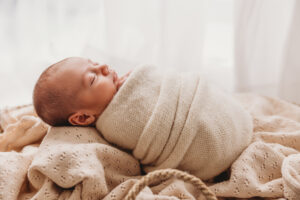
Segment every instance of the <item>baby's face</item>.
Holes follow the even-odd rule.
[[[76,93],[77,98],[73,100],[78,107],[84,109],[90,110],[94,112],[93,114],[97,115],[101,113],[113,98],[117,91],[119,86],[117,73],[113,70],[109,69],[108,65],[100,65],[88,59],[82,58],[69,58],[64,64],[60,66],[55,75],[55,79],[52,84],[56,84],[58,87],[63,84],[67,88],[71,90],[70,92]]]

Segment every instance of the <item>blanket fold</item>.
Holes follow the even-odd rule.
[[[251,141],[252,137],[252,121],[250,116],[237,101],[209,84],[198,73],[178,73],[170,69],[164,70],[149,66],[142,66],[135,69],[98,119],[96,125],[98,129],[108,141],[121,147],[132,150],[135,157],[140,160],[146,172],[166,168],[176,168],[187,171],[205,180],[213,177],[225,170],[235,160]]]
[[[231,174],[228,180],[215,184],[210,187],[218,196],[227,197],[250,198],[256,196],[277,198],[284,197],[290,200],[295,200],[299,199],[300,189],[300,180],[299,176],[300,172],[299,164],[300,156],[300,107],[278,99],[250,94],[236,95],[236,97],[248,111],[252,115],[254,124],[254,136],[253,141],[234,163],[231,168]]]
[[[100,137],[98,133],[94,128],[80,127],[52,127],[41,144],[39,151],[36,156],[40,159],[33,160],[28,172],[28,178],[32,185],[37,190],[42,191],[43,186],[49,181],[54,183],[61,188],[67,188],[80,187],[82,199],[96,199],[103,198],[111,190],[118,185],[128,179],[140,174],[139,164],[136,160],[126,153],[113,148],[108,148],[108,143]],[[110,156],[114,154],[122,154],[117,157]],[[56,196],[60,195],[60,191],[56,191]],[[111,169],[105,170],[109,165]],[[121,166],[126,166],[126,168],[120,167]]]
[[[91,128],[63,127],[49,130],[41,145],[27,145],[19,151],[0,152],[0,200],[49,200],[54,199],[63,200],[85,200],[94,195],[99,199],[110,200],[114,199],[119,200],[123,199],[136,181],[141,176],[139,163],[133,156],[109,145],[96,130]],[[251,143],[225,173],[210,182],[206,182],[214,193],[218,196],[218,200],[232,200],[233,197],[238,198],[255,200],[259,197],[264,200],[280,200],[284,199],[293,200],[299,199],[300,189],[300,164],[300,107],[281,100],[257,95],[244,94],[237,96],[237,100],[250,112],[254,123],[254,137]],[[150,187],[146,187],[135,199],[160,200],[198,199],[205,200],[198,190],[190,184],[174,178]],[[22,109],[18,109],[19,114],[15,118],[11,111],[1,113],[4,134],[14,136],[15,132],[8,132],[12,124],[19,135],[24,133],[24,123],[30,123],[41,136],[45,131],[44,127],[27,120],[22,120],[23,116],[35,117],[35,121],[39,121],[32,110],[28,112]],[[31,134],[25,134],[24,139],[27,137],[32,138]]]

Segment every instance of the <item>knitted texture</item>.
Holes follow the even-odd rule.
[[[18,152],[14,151],[6,152],[0,152],[0,199],[3,200],[50,200],[54,199],[75,200],[103,199],[110,200],[114,199],[119,200],[124,199],[126,195],[131,188],[141,176],[141,172],[139,162],[129,154],[109,145],[101,136],[95,128],[87,127],[51,127],[42,141],[41,145],[27,145]],[[199,191],[192,185],[176,179],[161,183],[155,187],[156,194],[154,194],[148,186],[140,192],[138,200],[145,199],[153,200],[158,199],[172,200],[187,197],[193,198],[201,195],[201,191]],[[15,124],[16,129],[22,132],[21,125],[22,117],[19,117],[16,121],[4,128],[5,133],[11,124]],[[33,113],[29,114],[23,110],[23,116],[31,117],[39,120]],[[5,119],[9,112],[6,112],[0,116]],[[45,131],[43,129],[39,129],[41,133]],[[32,137],[28,133],[25,137]],[[31,128],[35,126],[35,124],[31,124]]]
[[[107,141],[123,148],[133,150],[134,157],[140,160],[146,172],[167,168],[175,168],[189,172],[204,180],[211,178],[228,168],[231,164],[250,143],[252,136],[252,121],[250,115],[233,98],[210,85],[196,73],[186,73],[180,74],[171,70],[162,71],[154,67],[148,66],[143,66],[135,69],[107,107],[98,119],[96,125]]]
[[[49,130],[41,145],[27,145],[19,151],[0,152],[0,200],[52,200],[56,199],[63,200],[84,200],[93,198],[107,200],[122,200],[142,176],[138,160],[129,154],[108,144],[96,130],[92,128],[63,127]],[[279,200],[299,200],[300,186],[299,176],[300,172],[300,140],[300,107],[281,100],[254,95],[241,95],[236,98],[252,115],[254,123],[254,139],[232,165],[230,169],[206,183],[220,200],[244,199]],[[198,199],[205,200],[199,189],[189,182],[175,177],[162,182],[154,183],[158,185],[147,186],[137,195],[136,200],[161,200]],[[19,109],[1,113],[0,117],[6,124],[3,129],[5,133],[12,124],[19,130],[24,130],[16,127],[23,126],[20,122],[23,115],[30,116],[37,119],[33,111]],[[42,128],[39,133],[45,132]],[[36,126],[33,122],[31,127]],[[31,136],[27,134],[25,138]],[[9,122],[8,118],[13,120]]]
[[[253,141],[241,155],[233,164],[231,168],[231,174],[227,181],[221,182],[210,187],[215,192],[217,196],[229,197],[248,198],[256,196],[261,197],[279,198],[284,197],[291,200],[296,200],[300,199],[300,113],[300,107],[281,100],[249,94],[238,95],[237,98],[252,115],[254,123],[254,137]]]
[[[45,136],[48,128],[48,125],[43,122],[37,116],[34,110],[32,105],[21,106],[3,109],[0,113],[0,126],[5,130],[0,136],[0,151],[9,151],[13,150],[18,151],[27,145],[35,143],[39,143],[41,139]]]

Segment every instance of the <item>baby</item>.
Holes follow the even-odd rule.
[[[38,116],[46,123],[53,126],[72,125],[79,125],[83,126],[94,125],[97,118],[103,111],[121,86],[130,74],[129,72],[119,79],[117,73],[106,65],[101,65],[92,61],[91,60],[77,57],[71,57],[54,64],[47,68],[41,75],[34,88],[33,103]]]
[[[35,87],[33,98],[37,114],[47,123],[51,125],[68,125],[95,126],[107,141],[121,148],[132,151],[133,156],[139,160],[146,172],[166,168],[175,168],[189,172],[204,180],[210,179],[228,168],[232,163],[250,143],[252,139],[252,120],[249,114],[243,109],[241,105],[230,96],[207,83],[203,77],[196,73],[185,72],[179,73],[170,69],[164,70],[150,66],[139,66],[119,79],[117,74],[106,65],[100,65],[84,58],[68,58],[51,66],[42,74]]]

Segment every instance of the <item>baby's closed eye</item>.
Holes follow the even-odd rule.
[[[92,86],[96,79],[96,74],[93,74],[90,79],[90,86]]]

